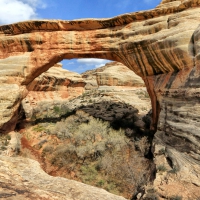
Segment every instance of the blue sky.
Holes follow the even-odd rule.
[[[8,24],[20,21],[28,20],[33,19],[57,19],[68,20],[84,18],[107,18],[116,16],[121,14],[133,12],[138,11],[151,9],[157,6],[162,0],[0,0],[0,24]],[[87,58],[89,59],[77,59],[67,60],[63,61],[63,67],[69,70],[78,72],[79,73],[86,71],[86,70],[102,66],[107,62],[106,60]]]

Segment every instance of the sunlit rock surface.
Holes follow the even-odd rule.
[[[88,57],[109,59],[123,63],[132,70],[144,80],[152,102],[153,115],[151,129],[152,131],[156,131],[154,142],[156,150],[157,145],[163,145],[163,163],[167,165],[167,169],[177,169],[178,179],[180,184],[185,185],[189,184],[191,188],[189,194],[182,193],[184,197],[187,196],[194,199],[200,195],[198,194],[200,183],[199,179],[200,163],[200,148],[199,144],[200,140],[199,109],[199,89],[200,47],[199,43],[200,33],[199,23],[200,19],[200,0],[163,0],[159,6],[152,10],[126,14],[108,19],[89,19],[70,21],[52,20],[30,21],[1,26],[0,29],[0,62],[1,102],[2,111],[0,114],[0,122],[1,132],[6,132],[8,126],[12,131],[17,120],[17,113],[21,100],[26,96],[28,84],[32,82],[36,77],[63,59],[80,58],[88,58]],[[159,187],[164,181],[156,179],[156,185]],[[160,191],[166,197],[163,191],[162,185]],[[166,184],[173,185],[169,180]],[[14,91],[14,96],[10,94]],[[156,159],[159,157],[155,153]],[[155,161],[159,166],[159,161]],[[198,192],[192,192],[194,190]]]
[[[86,90],[97,89],[102,86],[116,86],[135,87],[145,87],[144,82],[141,77],[137,76],[134,72],[121,63],[117,62],[109,62],[104,66],[91,70],[85,71],[87,72],[82,73],[82,77],[83,77],[85,82],[87,83],[85,87]]]

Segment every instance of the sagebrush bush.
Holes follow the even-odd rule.
[[[157,168],[157,170],[161,172],[164,172],[168,169],[164,166],[166,165],[158,165]]]
[[[53,131],[57,136],[58,138],[63,139],[70,139],[70,144],[74,148],[69,148],[68,144],[65,147],[57,148],[54,154],[58,154],[66,153],[67,149],[70,154],[75,153],[79,159],[83,159],[87,158],[93,159],[104,154],[105,151],[110,150],[119,149],[125,145],[126,145],[125,140],[125,135],[123,130],[115,131],[110,127],[108,122],[104,122],[101,120],[90,117],[82,111],[78,111],[75,116],[70,116],[65,121],[57,122],[55,127]],[[69,149],[73,149],[73,152],[70,150]],[[60,152],[62,148],[62,152]]]
[[[183,199],[182,196],[176,195],[172,196],[168,199],[173,200],[182,200]]]
[[[46,159],[48,159],[51,164],[65,169],[69,174],[73,171],[76,174],[77,180],[81,180],[88,184],[100,186],[109,191],[116,194],[123,193],[129,194],[130,198],[140,185],[144,184],[150,174],[146,173],[146,168],[147,170],[151,164],[141,156],[138,156],[138,153],[135,149],[134,142],[125,136],[125,132],[123,129],[115,130],[111,127],[109,123],[93,117],[82,111],[77,111],[76,114],[72,115],[61,121],[56,123],[54,128],[52,128],[47,132],[52,135],[57,137],[62,140],[62,144],[58,144],[52,151],[51,147],[46,146],[43,150]],[[138,143],[141,152],[145,153],[149,147],[147,138],[143,137]]]
[[[159,198],[157,194],[153,193],[149,193],[145,196],[144,200],[159,200]]]
[[[147,137],[145,137],[147,136],[143,137],[139,140],[135,142],[135,144],[142,154],[142,155],[146,155],[147,154],[149,150],[150,144]]]

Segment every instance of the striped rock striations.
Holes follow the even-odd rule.
[[[173,193],[174,184],[173,177],[179,174],[178,179],[183,182],[179,189],[182,192],[184,187],[193,188],[188,191],[184,190],[184,196],[197,195],[190,198],[195,199],[198,194],[200,183],[199,173],[200,169],[200,126],[199,107],[200,91],[199,87],[200,73],[200,0],[164,0],[155,9],[147,11],[126,14],[108,19],[89,19],[69,21],[53,20],[27,21],[8,25],[0,26],[0,106],[1,110],[0,117],[0,124],[1,132],[7,132],[8,128],[13,129],[17,119],[17,113],[21,101],[27,94],[27,87],[35,78],[58,62],[64,59],[79,58],[103,58],[121,62],[133,71],[138,75],[143,78],[151,98],[153,112],[151,130],[156,132],[154,141],[155,147],[154,151],[156,156],[155,161],[158,166],[164,163],[168,171],[172,170],[176,173],[164,173],[156,178],[155,184],[160,185],[160,190],[162,196],[166,196],[165,191],[169,188],[169,193]]]
[[[127,67],[120,63],[115,62],[111,62],[106,65],[108,67],[103,70],[104,71],[98,72],[96,73],[96,77],[98,85],[101,86],[118,86],[135,87],[143,87],[144,85],[144,81],[132,71],[130,71]]]
[[[89,70],[81,74],[84,79],[85,82],[87,83],[85,87],[86,90],[95,89],[102,86],[111,86],[134,87],[145,87],[144,82],[143,80],[132,71],[121,63],[117,62],[109,62],[104,66],[91,70]]]

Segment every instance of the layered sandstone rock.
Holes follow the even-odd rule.
[[[93,89],[97,89],[98,87],[105,86],[116,86],[135,87],[144,87],[144,81],[132,71],[126,67],[126,66],[121,63],[117,62],[110,62],[105,65],[105,66],[98,68],[94,70],[89,70],[83,73],[82,76],[87,83],[85,87],[86,90]]]
[[[144,85],[144,84],[143,80],[132,71],[122,64],[120,63],[114,62],[116,63],[111,63],[107,64],[108,67],[104,70],[102,72],[98,72],[96,75],[98,85],[101,86],[105,86],[103,85],[110,86],[117,86],[136,87],[143,87]]]
[[[47,71],[43,73],[38,77],[33,80],[27,87],[28,91],[28,95],[23,99],[22,104],[23,110],[25,113],[26,120],[31,120],[29,119],[35,120],[39,115],[41,119],[42,118],[47,117],[51,118],[55,117],[56,113],[55,112],[55,108],[82,94],[84,91],[85,82],[81,76],[77,73],[62,69],[62,64],[57,64],[51,68]]]
[[[27,93],[26,87],[36,77],[63,59],[91,57],[108,59],[121,62],[137,74],[143,78],[151,98],[153,111],[152,131],[158,130],[155,135],[154,143],[157,150],[160,144],[164,153],[162,158],[167,169],[178,169],[179,182],[184,187],[188,184],[192,189],[187,194],[183,194],[184,197],[197,198],[199,194],[191,191],[199,191],[200,184],[199,180],[200,162],[199,156],[200,154],[199,118],[198,114],[199,104],[199,83],[200,50],[199,46],[200,30],[199,26],[200,16],[200,0],[163,0],[159,6],[152,10],[133,13],[122,15],[114,18],[97,20],[90,19],[71,21],[52,20],[30,21],[1,26],[0,29],[0,71],[1,91],[5,93],[1,98],[1,105],[0,122],[1,132],[5,132],[8,126],[13,129],[17,119],[17,114],[20,103]],[[155,183],[163,197],[168,196],[163,192],[167,186],[162,187],[164,180],[168,180],[166,175]],[[175,186],[169,181],[164,183],[170,187]],[[10,91],[14,91],[14,97]],[[160,157],[155,154],[156,159]],[[158,165],[160,161],[155,160]]]

